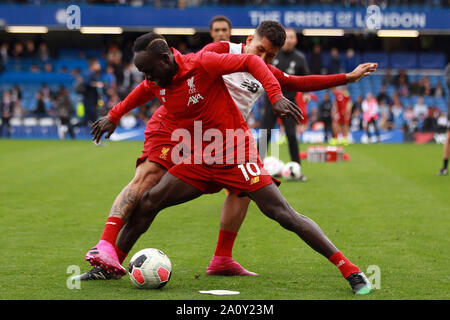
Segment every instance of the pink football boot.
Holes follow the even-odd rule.
[[[233,257],[221,256],[214,256],[211,261],[206,271],[207,275],[213,275],[236,276],[258,276],[258,274],[247,270],[238,263],[231,258]]]
[[[120,264],[117,254],[113,245],[108,242],[104,240],[100,240],[96,246],[89,250],[84,259],[89,262],[93,266],[97,266],[102,268],[108,272],[117,275],[122,276],[127,273],[126,269]]]

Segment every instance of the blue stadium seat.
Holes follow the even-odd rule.
[[[444,53],[419,53],[418,60],[418,68],[427,69],[444,69],[446,64],[446,57]]]
[[[377,62],[378,64],[378,68],[381,69],[389,68],[389,57],[387,53],[383,52],[377,52],[369,51],[362,54],[362,61],[367,62]]]
[[[415,53],[407,52],[396,52],[391,54],[391,68],[400,69],[415,69],[417,66],[417,56]]]
[[[67,85],[71,85],[75,79],[71,75],[67,74],[53,73],[42,73],[20,72],[6,72],[0,75],[0,83],[22,84],[39,83],[50,83]]]
[[[59,52],[59,56],[62,58],[79,58],[85,56],[86,58],[90,58],[92,57],[97,58],[101,57],[102,53],[102,50],[94,49],[82,49],[84,50],[78,49],[61,49],[57,52]]]

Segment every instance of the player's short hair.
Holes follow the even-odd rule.
[[[139,37],[135,40],[133,48],[134,52],[144,51],[153,52],[151,53],[161,54],[170,52],[170,49],[164,36],[154,32],[149,32]]]
[[[230,20],[226,16],[220,15],[213,17],[211,21],[210,20],[210,24],[209,26],[211,31],[214,23],[219,21],[223,21],[227,23],[230,29],[232,28],[232,24]]]
[[[279,22],[267,20],[260,23],[258,27],[256,28],[255,33],[257,35],[261,38],[266,37],[270,41],[273,46],[281,48],[284,44],[286,39],[286,33],[284,28]]]

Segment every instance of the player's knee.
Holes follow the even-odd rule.
[[[163,169],[157,168],[152,168],[149,170],[143,170],[136,174],[131,183],[137,186],[143,192],[151,188],[157,184],[160,180],[162,176],[165,172]]]

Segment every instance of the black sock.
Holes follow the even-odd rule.
[[[444,159],[443,162],[443,169],[447,169],[448,167],[448,159]]]

